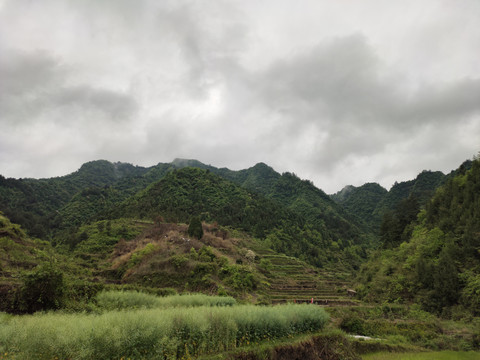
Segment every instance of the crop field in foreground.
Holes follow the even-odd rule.
[[[186,359],[231,350],[239,347],[317,331],[325,327],[329,317],[322,308],[315,306],[290,304],[279,306],[269,307],[246,305],[216,307],[206,306],[184,308],[144,309],[117,311],[109,311],[98,314],[84,314],[40,313],[24,316],[0,315],[0,359],[119,359],[123,358],[140,359]]]

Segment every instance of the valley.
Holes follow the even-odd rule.
[[[76,173],[53,179],[0,179],[0,321],[5,331],[0,333],[0,359],[33,358],[92,358],[82,347],[101,353],[94,343],[114,341],[99,333],[89,340],[79,333],[72,343],[52,346],[55,337],[43,339],[44,343],[14,343],[14,334],[30,327],[43,316],[51,316],[56,328],[48,330],[53,335],[68,320],[88,328],[94,321],[121,321],[127,332],[139,332],[138,344],[104,353],[101,358],[163,359],[212,358],[273,358],[283,351],[312,356],[328,349],[329,359],[357,359],[364,353],[442,350],[471,351],[480,349],[479,292],[480,261],[479,222],[480,160],[467,161],[448,175],[437,172],[423,172],[414,180],[396,184],[388,191],[377,184],[351,187],[329,196],[309,182],[291,173],[278,174],[265,163],[240,171],[217,168],[192,160],[179,160],[146,168],[126,164],[97,161],[85,164]],[[264,309],[312,312],[322,318],[321,325],[311,325],[307,315],[291,315],[287,323],[300,316],[306,320],[298,326],[281,323],[245,325],[240,318],[233,324],[222,317],[216,324],[204,319],[200,325],[184,319],[187,333],[173,342],[159,342],[169,331],[145,320],[156,335],[142,345],[142,324],[137,322],[131,328],[122,321],[163,302],[178,303],[177,316],[198,317],[211,302],[221,309],[222,300],[247,313]],[[199,332],[215,333],[215,326],[225,327],[232,334],[230,340],[200,337]],[[199,293],[204,295],[196,311],[183,301]],[[115,304],[125,303],[121,308],[101,305],[107,293]],[[35,352],[36,347],[50,349],[41,356]],[[353,339],[349,335],[367,336],[375,340]],[[196,335],[203,345],[193,346]],[[285,324],[286,330],[270,337]],[[258,315],[269,319],[277,315]],[[117,342],[128,341],[119,335]],[[151,315],[142,312],[142,320]]]

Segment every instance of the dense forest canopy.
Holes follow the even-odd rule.
[[[365,298],[398,302],[418,302],[427,310],[447,314],[460,311],[469,311],[478,316],[480,307],[480,161],[475,159],[469,170],[464,166],[439,189],[423,210],[418,212],[418,202],[411,197],[401,204],[383,223],[382,230],[383,249],[377,252],[362,269],[358,282],[365,284],[362,291]]]

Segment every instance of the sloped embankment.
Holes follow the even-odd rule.
[[[347,273],[331,272],[315,268],[296,258],[277,253],[257,242],[248,245],[261,258],[260,265],[263,265],[263,272],[268,283],[266,292],[269,299],[274,303],[297,302],[297,303],[312,302],[316,304],[325,306],[346,305],[356,305],[357,301],[353,298],[349,296],[347,291],[352,285],[351,281],[346,280],[351,276]]]
[[[284,343],[271,348],[240,352],[229,355],[225,358],[236,360],[317,360],[358,360],[362,359],[357,354],[352,343],[343,335],[339,333],[332,333],[313,336],[293,343]]]

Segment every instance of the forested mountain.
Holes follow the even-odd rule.
[[[446,181],[448,177],[441,172],[423,171],[415,179],[398,183],[397,181],[389,191],[375,183],[368,183],[359,187],[355,187],[350,185],[335,194],[331,195],[332,199],[343,206],[347,212],[353,216],[359,217],[374,233],[378,234],[385,215],[390,216],[397,208],[401,202],[409,198],[415,199],[422,208],[433,195],[435,190]]]
[[[6,179],[0,176],[0,209],[13,221],[22,225],[31,236],[47,239],[54,239],[54,243],[70,242],[79,227],[91,222],[114,217],[162,218],[166,220],[187,222],[192,215],[200,215],[202,219],[242,230],[265,241],[278,251],[295,255],[318,266],[340,262],[356,268],[367,255],[368,251],[380,242],[395,246],[410,234],[401,232],[420,208],[412,205],[424,203],[447,177],[439,172],[424,171],[414,180],[395,184],[389,192],[377,184],[366,184],[358,188],[349,187],[330,197],[311,183],[291,173],[279,174],[266,164],[260,163],[248,169],[237,171],[206,165],[196,160],[176,159],[171,163],[162,163],[148,168],[100,160],[84,164],[78,171],[66,176],[48,179]],[[406,203],[411,205],[408,216],[398,217]],[[385,226],[381,227],[381,219],[386,213]],[[468,169],[469,163],[462,167]]]
[[[449,313],[467,310],[478,315],[480,307],[480,160],[475,160],[469,170],[463,167],[441,187],[437,191],[426,207],[412,222],[404,224],[403,234],[411,232],[410,236],[403,242],[383,250],[379,250],[362,269],[359,281],[366,285],[361,289],[365,298],[383,301],[406,302],[414,301],[422,304],[425,309],[440,313]]]
[[[0,175],[0,208],[12,221],[21,225],[33,236],[40,237],[46,237],[52,228],[56,227],[57,212],[70,201],[75,194],[90,187],[101,188],[112,185],[124,178],[138,176],[146,173],[147,169],[123,163],[112,163],[102,160],[85,163],[78,171],[66,176],[47,179],[19,179],[5,178]]]
[[[347,212],[357,217],[367,225],[372,231],[377,232],[383,216],[377,210],[378,206],[387,195],[389,192],[377,183],[367,183],[359,187],[347,186],[337,193],[331,196],[333,200],[342,205]]]
[[[366,251],[373,243],[371,233],[357,220],[348,214],[326,194],[308,181],[302,180],[290,172],[281,175],[265,164],[260,163],[249,169],[234,171],[225,168],[219,169],[194,160],[176,159],[171,163],[158,165],[147,168],[120,163],[113,164],[102,160],[84,164],[77,172],[63,177],[37,180],[31,179],[0,179],[0,209],[16,222],[22,225],[33,236],[44,238],[53,237],[57,239],[70,238],[73,231],[84,223],[102,219],[112,214],[118,217],[130,215],[141,216],[153,216],[144,209],[149,207],[143,203],[143,210],[122,214],[119,209],[133,209],[118,205],[124,202],[131,203],[147,191],[154,191],[156,183],[172,173],[176,170],[188,167],[204,169],[210,172],[210,181],[214,173],[224,180],[222,187],[229,181],[229,187],[238,187],[235,191],[244,194],[238,198],[229,198],[232,192],[223,200],[231,209],[220,207],[203,187],[207,182],[198,181],[196,192],[191,194],[193,203],[184,204],[183,208],[171,205],[182,202],[179,192],[171,191],[170,203],[158,209],[158,215],[168,218],[173,214],[178,220],[187,221],[189,216],[199,211],[204,213],[203,220],[214,221],[246,230],[253,235],[262,238],[270,236],[269,241],[276,244],[277,250],[285,252],[291,251],[311,261],[321,253],[321,260],[316,261],[318,266],[339,259],[334,250],[349,248],[351,262],[358,266],[361,257],[365,257]],[[330,253],[318,251],[318,242],[323,242],[322,248],[333,247]],[[260,204],[254,206],[244,201],[246,194]],[[198,204],[204,204],[212,214],[207,215],[204,208],[200,209]],[[308,226],[312,230],[307,237],[303,232]],[[196,173],[186,181],[195,183]],[[298,232],[296,227],[288,224],[298,224],[303,230]],[[195,201],[199,195],[203,194],[200,201]],[[170,184],[173,189],[177,184]]]
[[[346,212],[342,207],[337,204],[324,192],[316,187],[308,180],[302,180],[292,173],[287,172],[281,175],[264,163],[259,163],[249,169],[234,171],[224,168],[220,169],[205,165],[194,160],[183,160],[177,159],[172,163],[179,167],[188,166],[206,169],[254,193],[262,195],[266,198],[273,200],[297,214],[308,223],[321,231],[325,237],[334,241],[342,248],[354,245],[364,245],[371,246],[372,236],[369,230],[360,223],[357,219]]]
[[[446,181],[446,175],[439,171],[434,172],[425,170],[418,175],[415,179],[408,181],[397,183],[397,181],[382,199],[375,210],[375,214],[382,216],[388,211],[394,210],[397,205],[403,200],[412,197],[416,199],[423,206],[433,195],[436,189]]]
[[[345,262],[345,266],[357,267],[366,255],[366,250],[369,246],[367,237],[359,231],[348,233],[348,229],[336,229],[333,223],[330,229],[324,224],[329,221],[327,213],[325,220],[307,216],[297,208],[283,205],[281,201],[267,197],[241,187],[213,173],[209,170],[189,167],[169,172],[163,179],[116,206],[106,215],[114,218],[127,217],[156,219],[160,217],[169,222],[187,222],[193,215],[199,215],[204,222],[217,222],[222,225],[245,231],[253,236],[266,241],[276,251],[290,254],[303,259],[315,265],[320,266],[339,261]],[[289,174],[278,179],[287,179],[285,184],[289,184]],[[293,196],[285,190],[287,200]],[[304,193],[299,188],[298,193]]]
[[[0,267],[7,279],[13,268],[28,270],[38,262],[74,256],[71,264],[65,258],[61,261],[64,272],[69,272],[74,279],[85,277],[87,290],[92,286],[91,279],[95,281],[140,283],[144,286],[171,286],[161,279],[152,277],[151,266],[175,267],[177,244],[184,244],[182,251],[189,259],[185,226],[196,216],[210,232],[203,244],[223,244],[228,234],[240,234],[263,251],[288,254],[318,267],[338,271],[359,269],[373,251],[378,248],[361,271],[358,279],[360,293],[365,299],[400,302],[419,302],[428,310],[436,312],[468,311],[476,314],[480,305],[480,227],[479,199],[480,161],[466,162],[457,170],[446,176],[439,172],[424,171],[413,180],[395,184],[389,192],[373,182],[359,187],[347,187],[337,194],[329,196],[309,182],[291,173],[279,174],[266,164],[260,163],[248,169],[237,171],[205,165],[195,160],[176,159],[172,163],[156,165],[148,168],[100,160],[85,164],[76,172],[66,176],[49,179],[6,179],[0,176],[0,209],[6,216],[0,216],[0,238],[3,248]],[[211,281],[200,286],[201,271],[193,277],[188,289],[227,285],[219,278],[221,266],[217,264],[218,269],[211,274]],[[230,260],[236,261],[246,249],[231,241],[236,248]],[[162,255],[164,246],[170,249],[158,265],[153,254]],[[25,227],[29,235],[9,221],[7,217]],[[138,256],[146,260],[131,265]],[[163,245],[158,242],[166,236],[170,239]],[[53,246],[57,246],[62,255],[55,254]],[[33,240],[36,236],[48,241]],[[76,270],[66,270],[72,265]]]

